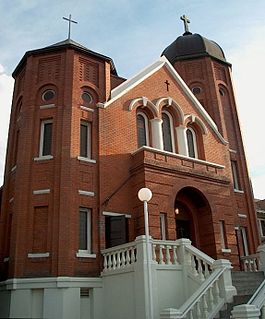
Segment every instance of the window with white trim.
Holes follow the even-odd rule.
[[[227,249],[228,244],[227,243],[227,238],[226,233],[225,222],[226,221],[222,220],[220,222],[220,230],[221,248],[223,249]]]
[[[171,114],[169,112],[163,111],[162,114],[162,121],[163,119],[162,125],[163,141],[164,145],[164,149],[165,151],[174,152],[174,141],[173,126],[173,122]]]
[[[52,155],[52,127],[53,123],[52,119],[47,119],[49,120],[45,120],[41,121],[40,141],[39,156],[42,157]]]
[[[194,158],[198,158],[197,145],[196,134],[194,130],[190,127],[186,129],[187,146],[188,148],[188,156]]]
[[[89,254],[91,254],[91,209],[85,208],[80,208],[79,211],[79,252],[83,252]]]
[[[146,115],[144,113],[140,112],[138,113],[137,114],[137,133],[138,143],[138,147],[147,146],[149,146],[149,136],[148,123],[148,119]]]
[[[261,237],[265,237],[265,219],[258,219],[259,222],[260,232]]]
[[[82,157],[91,159],[92,148],[91,145],[91,122],[81,121],[80,126],[80,156]]]
[[[242,190],[241,187],[239,176],[237,162],[235,161],[231,161],[231,165],[233,178],[234,188],[236,190]]]
[[[166,236],[167,238],[166,233],[166,214],[164,213],[160,213],[159,217],[160,219],[160,228],[161,240],[165,240],[167,239]]]

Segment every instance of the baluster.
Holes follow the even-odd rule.
[[[127,249],[126,252],[126,265],[128,266],[131,262],[129,251],[129,249]]]
[[[261,317],[259,318],[264,319],[265,319],[265,306],[264,304],[261,308]]]
[[[113,265],[113,270],[117,269],[116,268],[117,263],[116,262],[116,252],[114,252],[113,255],[113,263],[112,267]]]
[[[257,269],[260,270],[261,268],[261,262],[259,256],[257,259]]]
[[[117,253],[117,262],[116,260],[117,264],[117,268],[120,268],[121,266],[120,252],[119,250]]]
[[[189,317],[189,319],[194,319],[193,312],[194,311],[193,308],[190,310]]]
[[[213,287],[212,285],[209,289],[208,297],[209,303],[208,302],[209,308],[209,309],[211,312],[214,308],[214,302],[213,291]]]
[[[196,309],[197,319],[201,319],[201,314],[200,303],[200,299],[196,304]]]
[[[122,250],[121,255],[121,267],[125,267],[126,260],[125,257],[125,250]]]
[[[177,246],[173,246],[173,264],[174,264],[178,265],[179,263],[178,264],[177,251]]]
[[[163,251],[164,246],[162,245],[160,245],[159,248],[159,264],[164,264],[164,260]]]
[[[205,280],[205,278],[203,272],[202,265],[202,261],[200,260],[198,260],[198,271],[199,277],[201,281]]]
[[[197,276],[198,274],[196,267],[196,265],[195,256],[193,255],[191,255],[191,270],[194,275]]]
[[[219,288],[218,281],[216,281],[214,282],[213,291],[214,303],[217,304],[220,298],[220,292]]]
[[[103,266],[105,272],[107,269],[107,257],[105,253],[104,255],[104,261]]]
[[[135,255],[135,247],[132,247],[130,248],[131,252],[131,264],[135,263],[136,260]]]
[[[206,295],[204,294],[202,297],[202,301],[203,313],[203,317],[206,318],[207,318],[208,312],[208,307]]]
[[[256,272],[258,270],[257,267],[257,258],[255,257],[253,263],[254,261],[253,265],[254,267],[253,268],[255,269],[252,269]]]
[[[156,250],[156,246],[154,243],[152,246],[153,259],[156,263],[157,261]]]
[[[205,278],[209,278],[208,277],[210,273],[209,270],[209,267],[207,263],[205,263],[205,271],[204,272]]]
[[[108,258],[108,269],[110,270],[112,267],[112,255],[111,254],[107,254]]]
[[[243,267],[245,272],[247,272],[248,271],[247,266],[247,260],[243,260]]]
[[[170,252],[171,246],[167,245],[166,248],[166,264],[172,264],[171,259]]]

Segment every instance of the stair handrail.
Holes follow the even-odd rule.
[[[191,252],[191,253],[205,262],[210,266],[212,266],[215,261],[216,260],[212,258],[200,250],[195,247],[191,245],[186,245],[185,248],[187,251]]]
[[[247,304],[252,305],[254,305],[260,309],[264,306],[265,302],[265,280],[263,280],[263,281],[259,286],[248,302]]]

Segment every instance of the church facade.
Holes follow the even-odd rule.
[[[148,187],[154,195],[149,203],[149,218],[150,234],[154,239],[173,241],[182,238],[189,238],[195,247],[215,259],[229,259],[235,269],[240,269],[240,257],[256,252],[259,240],[255,211],[239,124],[231,75],[231,67],[218,44],[186,29],[184,34],[166,48],[159,59],[128,80],[118,76],[112,59],[92,51],[70,39],[44,48],[26,52],[13,74],[15,82],[10,124],[0,220],[0,250],[1,294],[7,308],[1,305],[4,316],[10,315],[10,310],[19,299],[20,307],[41,304],[47,287],[58,284],[61,278],[68,278],[71,288],[80,290],[83,295],[89,294],[87,290],[99,288],[99,282],[103,265],[102,250],[134,241],[137,236],[144,235],[144,221],[143,206],[137,197],[138,189]]]

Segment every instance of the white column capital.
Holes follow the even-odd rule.
[[[232,318],[237,319],[249,319],[247,318],[255,319],[259,319],[260,317],[260,310],[254,305],[244,304],[242,305],[238,305],[233,308],[232,313]]]

